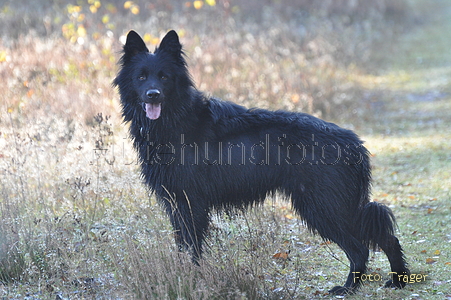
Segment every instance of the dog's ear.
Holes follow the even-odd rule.
[[[145,52],[149,52],[149,51],[145,44],[143,40],[139,35],[139,34],[132,30],[128,33],[127,37],[126,42],[123,49],[124,49],[124,58],[129,59],[136,55],[136,54]]]
[[[179,38],[177,34],[174,30],[170,30],[165,36],[161,42],[159,47],[156,51],[163,51],[171,54],[176,56],[180,56],[182,52],[182,46],[179,41]]]

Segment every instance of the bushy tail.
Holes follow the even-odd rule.
[[[384,244],[392,239],[396,226],[395,218],[391,210],[385,205],[375,202],[368,202],[363,208],[360,219],[360,224],[361,228],[360,233],[361,241],[369,248],[375,250],[379,244]]]

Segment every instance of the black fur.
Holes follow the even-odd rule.
[[[165,207],[174,228],[176,241],[180,247],[189,249],[196,263],[202,254],[202,246],[208,227],[211,209],[243,208],[262,202],[268,195],[278,192],[291,199],[294,208],[312,232],[318,233],[322,238],[335,242],[343,249],[350,261],[350,272],[345,284],[332,289],[331,293],[342,294],[351,293],[362,283],[355,275],[365,273],[370,247],[380,246],[388,256],[394,276],[386,285],[392,287],[402,287],[406,284],[399,281],[396,274],[408,273],[401,248],[397,239],[393,234],[395,223],[394,216],[386,206],[369,201],[371,176],[369,153],[355,133],[304,113],[250,109],[231,103],[208,97],[196,90],[188,72],[181,45],[175,31],[168,32],[154,53],[150,53],[142,40],[136,32],[132,31],[128,34],[120,64],[121,68],[114,82],[121,96],[122,112],[125,122],[131,122],[130,132],[141,163],[142,173],[146,183]]]

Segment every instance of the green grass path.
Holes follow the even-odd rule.
[[[412,3],[425,13],[418,15],[419,23],[400,38],[388,53],[381,50],[380,56],[384,54],[386,62],[376,75],[370,75],[359,79],[370,87],[382,92],[381,106],[373,111],[374,129],[371,134],[364,136],[368,147],[373,154],[374,174],[374,198],[393,207],[400,226],[400,234],[412,272],[428,274],[428,280],[423,283],[410,284],[407,290],[399,293],[399,299],[451,299],[451,119],[451,1],[444,0],[430,1],[419,0]]]

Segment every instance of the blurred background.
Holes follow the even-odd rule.
[[[25,112],[36,111],[40,109],[67,117],[81,115],[90,118],[99,111],[110,114],[116,110],[115,92],[110,87],[124,36],[131,28],[138,31],[152,49],[170,28],[178,31],[188,56],[190,69],[199,88],[222,98],[250,106],[259,106],[303,111],[325,117],[359,114],[371,100],[372,94],[363,83],[352,77],[381,65],[381,50],[386,54],[395,51],[391,46],[403,32],[428,18],[406,0],[347,0],[325,1],[301,0],[261,0],[242,1],[236,0],[182,1],[107,1],[97,0],[75,1],[17,1],[3,1],[0,5],[0,46],[1,76],[7,86],[2,101],[8,108]]]

